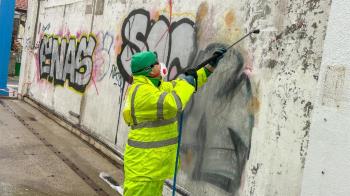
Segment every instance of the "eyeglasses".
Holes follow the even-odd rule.
[[[157,61],[153,64],[149,66],[152,68],[156,65],[160,63]]]
[[[153,69],[154,66],[160,63],[157,61],[153,64],[152,64],[149,66],[140,70],[135,72],[136,73],[145,71],[149,71],[149,70]]]

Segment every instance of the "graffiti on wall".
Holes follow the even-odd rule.
[[[252,94],[250,80],[244,71],[245,65],[242,54],[237,50],[230,50],[225,56],[215,74],[210,77],[212,81],[207,83],[204,88],[197,92],[188,105],[185,114],[183,143],[181,147],[182,161],[182,168],[193,182],[204,181],[231,193],[236,192],[240,186],[242,174],[246,161],[249,156],[251,133],[254,122],[253,114],[250,108]],[[200,63],[207,58],[219,47],[227,46],[221,43],[211,43],[204,49],[198,49],[196,23],[186,17],[172,22],[165,16],[161,15],[156,19],[151,19],[149,11],[138,9],[131,12],[124,21],[121,32],[122,41],[117,58],[117,67],[112,69],[111,75],[117,78],[123,77],[124,81],[131,82],[130,58],[133,54],[145,50],[156,51],[160,62],[165,62],[169,71],[168,80],[174,79],[186,68]],[[197,189],[185,185],[186,189],[195,191]],[[197,183],[189,183],[195,185]]]
[[[186,67],[192,64],[197,53],[196,40],[196,31],[194,22],[190,19],[186,18],[170,23],[166,16],[160,15],[157,21],[151,19],[148,11],[142,9],[138,9],[131,12],[124,21],[121,34],[122,42],[120,53],[117,58],[117,65],[120,72],[125,80],[130,82],[131,80],[130,59],[133,54],[145,50],[155,51],[158,55],[159,61],[164,62],[168,66],[169,74],[168,79],[173,79]]]
[[[112,58],[113,49],[112,49],[114,42],[114,35],[108,32],[99,32],[96,36],[98,40],[101,40],[101,43],[96,46],[96,49],[94,53],[94,70],[93,75],[95,79],[96,77],[96,81],[102,81],[108,74],[111,70],[111,68],[115,61]]]
[[[51,35],[44,35],[41,40],[38,52],[38,56],[40,79],[44,79],[47,80],[55,85],[59,85],[64,86],[65,82],[68,81],[68,86],[71,87],[79,92],[84,92],[91,79],[93,67],[93,55],[97,42],[97,41],[93,34],[82,35],[78,38],[74,36],[66,37]]]
[[[182,168],[194,181],[204,181],[219,187],[228,192],[235,193],[239,188],[241,184],[241,179],[245,164],[249,156],[250,149],[251,133],[254,122],[254,117],[251,108],[252,93],[250,81],[248,77],[243,71],[243,57],[238,51],[232,50],[226,55],[220,64],[216,74],[211,76],[211,81],[191,99],[185,111],[183,130],[183,139],[181,148],[182,160]]]

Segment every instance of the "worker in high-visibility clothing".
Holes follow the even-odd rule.
[[[174,174],[178,136],[178,117],[185,107],[195,90],[196,82],[199,89],[203,85],[222,57],[226,50],[222,48],[216,51],[218,58],[214,59],[209,65],[197,71],[189,72],[184,78],[166,82],[161,79],[160,68],[156,53],[148,51],[137,53],[132,56],[131,63],[131,69],[133,76],[133,83],[129,88],[127,98],[123,112],[124,119],[131,128],[129,133],[124,156],[124,196],[161,196],[165,180],[171,178]]]

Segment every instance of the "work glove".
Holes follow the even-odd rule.
[[[197,88],[197,84],[196,82],[198,78],[197,71],[194,69],[190,69],[185,72],[185,76],[184,79],[190,84],[195,87],[196,90]]]
[[[190,84],[194,87],[195,87],[195,80],[193,76],[189,75],[186,76],[182,79],[184,79]]]
[[[209,65],[210,65],[215,68],[216,68],[219,62],[223,57],[227,50],[224,48],[219,48],[213,53],[213,57],[214,56],[217,58],[213,58],[209,63]]]
[[[189,69],[185,71],[185,75],[188,76],[188,75],[192,76],[196,79],[198,77],[197,72],[195,69]]]

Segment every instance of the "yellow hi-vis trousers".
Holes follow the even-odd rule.
[[[124,181],[124,196],[162,196],[162,195],[164,180],[160,181]]]

